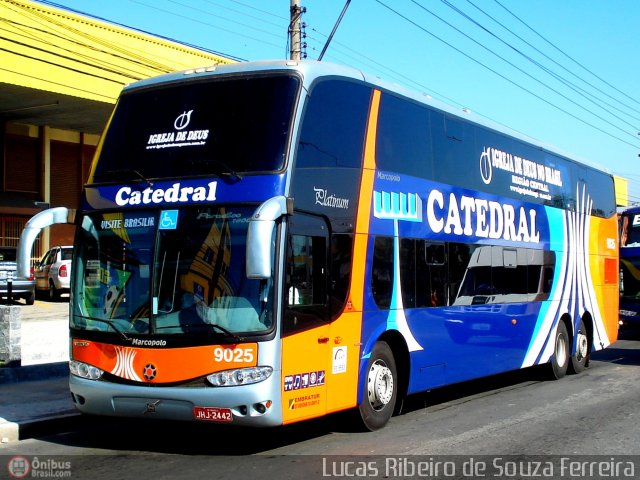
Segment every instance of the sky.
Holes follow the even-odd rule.
[[[629,202],[640,203],[640,10],[639,0],[351,0],[322,61],[352,66],[415,91],[426,93],[459,109],[465,109],[524,134],[583,161],[629,180]],[[288,59],[288,35],[290,0],[56,0],[48,3],[243,60]],[[347,0],[299,0],[307,12],[303,13],[307,59],[317,59],[346,4]]]

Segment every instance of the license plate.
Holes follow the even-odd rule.
[[[211,407],[197,407],[197,406],[193,408],[194,418],[197,420],[207,421],[222,422],[232,422],[233,420],[231,409],[227,408]]]

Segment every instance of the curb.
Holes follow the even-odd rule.
[[[21,423],[8,421],[0,417],[0,445],[15,442],[26,439],[60,433],[76,429],[81,425],[83,415],[79,412],[75,412],[69,411],[69,412],[54,416],[33,420],[25,421]]]
[[[6,367],[0,368],[0,384],[13,383],[28,381],[42,380],[51,378],[68,376],[69,372],[68,361],[51,363],[36,365],[32,365],[17,367]]]
[[[80,411],[70,411],[59,415],[30,421],[26,421],[18,425],[18,440],[21,440],[66,432],[78,429],[85,417]]]

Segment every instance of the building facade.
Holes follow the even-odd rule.
[[[22,229],[31,216],[46,208],[59,206],[78,208],[82,184],[87,180],[91,162],[103,129],[123,86],[134,81],[173,71],[234,62],[235,60],[209,51],[201,50],[149,34],[29,0],[0,0],[0,16],[3,20],[3,33],[0,37],[0,246],[17,245]],[[75,227],[68,225],[57,225],[42,232],[32,253],[32,258],[39,258],[50,246],[72,244]]]

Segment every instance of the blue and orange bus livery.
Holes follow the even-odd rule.
[[[60,208],[38,215],[28,224],[21,242],[21,265],[27,265],[31,244],[42,227],[72,221],[77,228],[70,309],[71,361],[70,389],[78,410],[93,414],[219,422],[273,427],[353,408],[369,431],[384,427],[405,395],[497,373],[545,364],[554,378],[586,368],[590,354],[616,341],[618,306],[618,252],[613,177],[533,141],[422,96],[403,91],[354,69],[317,62],[276,61],[234,64],[171,74],[125,86],[99,145],[77,213]]]

